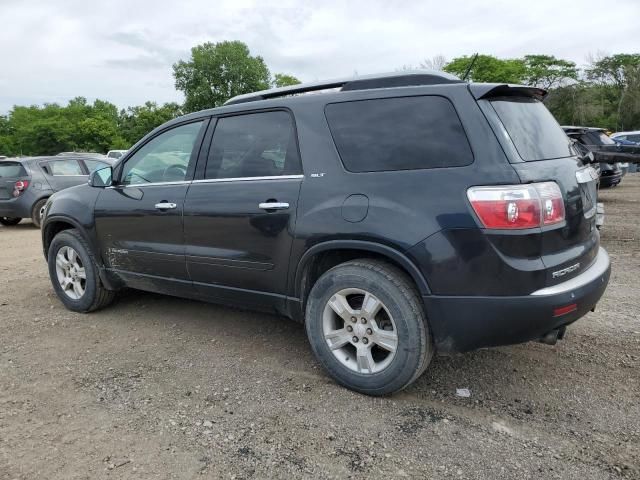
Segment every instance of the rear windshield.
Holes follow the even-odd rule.
[[[527,97],[500,97],[491,100],[491,104],[496,111],[522,159],[526,161],[532,161],[567,157],[572,155],[570,148],[570,141],[553,116],[541,102],[535,99]]]
[[[28,175],[21,163],[15,162],[0,162],[0,178],[13,178],[22,177]]]

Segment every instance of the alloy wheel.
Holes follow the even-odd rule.
[[[63,246],[58,251],[56,258],[56,273],[59,284],[65,294],[70,298],[74,300],[78,300],[84,295],[86,288],[86,272],[78,253],[72,248],[68,246]]]
[[[323,334],[327,344],[338,361],[351,370],[363,374],[373,374],[382,371],[392,362],[398,347],[398,336],[395,322],[383,302],[368,291],[357,288],[347,288],[339,291],[331,296],[323,311]]]

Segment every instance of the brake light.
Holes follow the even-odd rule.
[[[489,229],[522,229],[539,227],[563,222],[565,218],[564,201],[558,185],[554,182],[532,183],[534,184],[485,187],[472,187],[468,189],[467,196],[475,212],[484,226]]]
[[[29,181],[25,180],[18,180],[14,185],[13,197],[17,197],[24,192],[27,188],[29,184]]]

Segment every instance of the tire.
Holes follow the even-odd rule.
[[[403,271],[388,263],[369,259],[361,259],[347,262],[330,269],[319,278],[312,288],[307,301],[305,322],[308,338],[315,356],[332,378],[345,387],[358,392],[375,396],[388,394],[404,389],[418,378],[430,363],[434,350],[422,301],[411,280]],[[378,314],[370,315],[365,311],[378,309]],[[395,332],[396,341],[393,353],[393,337]],[[368,356],[364,353],[367,349],[372,353]],[[341,304],[346,309],[339,313]],[[355,312],[356,322],[350,315]],[[370,309],[363,304],[375,306]],[[382,304],[379,308],[376,301]]]
[[[0,217],[0,223],[4,226],[14,226],[18,224],[23,219],[19,217]]]
[[[47,200],[46,198],[37,201],[34,205],[32,209],[31,218],[34,225],[39,229],[41,225],[41,210],[45,205]]]
[[[55,291],[62,303],[70,310],[77,312],[91,312],[107,306],[114,298],[115,292],[105,289],[100,279],[97,264],[93,254],[85,239],[81,235],[77,229],[69,229],[58,233],[51,242],[48,253],[48,264],[50,277]],[[73,266],[73,261],[69,262],[70,251],[75,252],[80,261],[75,263],[80,265],[84,272],[84,282],[80,282],[85,286],[76,291],[75,284],[70,288],[64,288],[59,277],[59,271],[57,265],[59,253]]]

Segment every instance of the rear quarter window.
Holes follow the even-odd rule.
[[[456,111],[449,100],[440,96],[418,96],[363,100],[330,104],[325,107],[325,114],[336,146],[345,168],[352,172],[367,172],[423,169],[464,166],[473,163],[473,156],[468,140]]]

